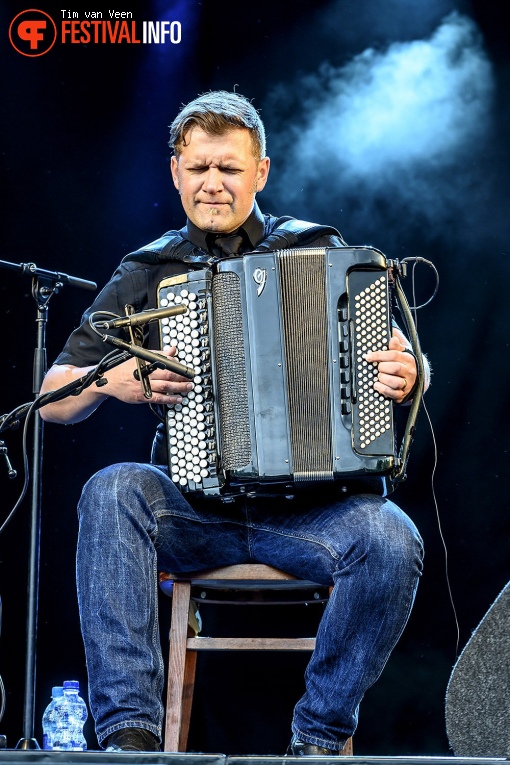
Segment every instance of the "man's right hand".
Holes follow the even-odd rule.
[[[135,379],[134,374],[137,367],[136,360],[132,358],[109,370],[103,377],[109,381],[100,388],[94,384],[85,390],[78,396],[72,396],[41,408],[41,415],[44,420],[66,424],[79,422],[89,416],[105,400],[110,397],[132,404],[151,403],[155,404],[172,405],[179,403],[184,395],[192,389],[193,383],[177,374],[167,370],[156,369],[149,377],[153,396],[149,399],[145,398],[140,381]],[[84,368],[68,365],[54,365],[46,375],[41,388],[41,393],[55,390],[87,374],[93,367]],[[161,354],[171,358],[175,357],[177,349],[173,348],[169,351],[161,351]]]

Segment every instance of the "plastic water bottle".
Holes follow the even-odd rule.
[[[42,718],[43,734],[43,749],[49,750],[53,749],[53,742],[56,725],[56,720],[55,707],[58,699],[63,696],[63,686],[57,686],[52,688],[52,699],[45,711]]]
[[[52,750],[82,751],[87,749],[87,745],[83,732],[83,727],[88,715],[86,704],[79,694],[79,681],[63,681],[63,695],[56,699],[54,711],[56,722],[53,738]]]

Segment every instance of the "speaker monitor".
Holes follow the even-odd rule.
[[[446,724],[449,741],[456,756],[477,757],[508,757],[510,753],[510,581],[492,605],[462,652],[454,668],[448,684],[446,699]]]

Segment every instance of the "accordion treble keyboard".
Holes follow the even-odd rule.
[[[205,290],[207,281],[199,279],[194,281],[194,289],[188,281],[159,290],[159,303],[161,307],[183,304],[188,308],[188,313],[162,320],[160,328],[162,349],[168,350],[175,345],[177,349],[176,359],[195,368],[194,389],[183,397],[182,403],[167,409],[167,430],[169,469],[172,480],[182,488],[199,488],[205,480],[216,474],[217,454],[216,450],[214,416],[214,403],[210,365],[209,323]]]
[[[214,267],[166,279],[158,286],[159,307],[182,303],[188,306],[187,314],[161,320],[161,347],[177,346],[177,360],[195,368],[194,388],[179,405],[167,409],[167,430],[170,475],[183,491],[226,495],[278,486],[285,490],[311,484],[390,474],[395,464],[392,404],[373,389],[377,368],[364,359],[367,351],[387,348],[391,330],[389,271],[384,255],[372,248],[310,248],[251,254],[222,261]]]

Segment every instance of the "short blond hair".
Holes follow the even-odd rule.
[[[170,137],[169,144],[175,155],[179,155],[182,147],[186,145],[186,136],[193,127],[198,127],[210,135],[222,135],[235,128],[246,128],[250,133],[253,151],[257,159],[265,158],[266,146],[264,125],[257,111],[247,98],[238,93],[223,91],[211,91],[201,95],[183,107],[170,126]]]

